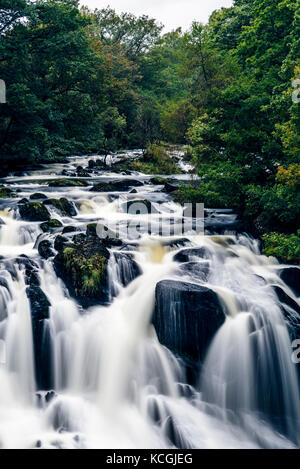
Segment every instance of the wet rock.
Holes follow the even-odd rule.
[[[107,227],[106,225],[100,222],[96,223],[92,223],[87,225],[86,235],[89,240],[93,239],[94,237],[100,239],[107,248],[115,247],[119,247],[123,245],[123,241],[122,240],[117,238],[116,232]]]
[[[25,198],[22,198],[22,200],[21,198],[19,202],[18,200],[18,204],[25,204],[29,202],[29,199]]]
[[[64,236],[59,235],[55,238],[54,247],[55,249],[60,252],[61,251],[66,247],[69,242],[70,242],[68,238]]]
[[[43,240],[39,242],[38,247],[38,251],[41,257],[42,257],[45,259],[47,259],[55,255],[55,254],[52,249],[52,243],[48,240]]]
[[[66,187],[70,186],[75,187],[85,187],[89,186],[89,183],[83,179],[73,179],[69,178],[71,179],[60,179],[48,181],[48,186],[51,187]]]
[[[98,160],[89,160],[88,165],[89,168],[91,169],[96,168],[105,169],[107,168],[103,161],[100,159],[96,159]]]
[[[77,175],[80,177],[91,177],[90,173],[81,166],[78,166],[76,170]]]
[[[61,198],[59,199],[48,199],[43,202],[46,205],[51,205],[57,209],[61,214],[63,216],[68,216],[73,217],[71,216],[76,216],[77,212],[75,206],[73,202],[69,201],[65,198]]]
[[[174,256],[174,261],[179,262],[188,262],[198,258],[205,259],[210,259],[211,257],[211,253],[209,249],[204,247],[200,248],[189,248],[182,250]]]
[[[176,181],[169,182],[169,181],[165,183],[163,190],[163,192],[170,193],[172,193],[176,191],[179,187],[179,182],[175,180]]]
[[[188,262],[181,264],[178,270],[178,273],[182,275],[183,274],[189,276],[194,279],[201,282],[206,283],[208,279],[210,271],[210,266],[209,262]]]
[[[292,340],[293,340],[299,337],[300,329],[300,308],[299,304],[284,291],[285,290],[280,287],[274,284],[273,288],[280,302],[280,305],[284,315],[287,320],[290,334]]]
[[[53,378],[51,352],[51,342],[49,330],[47,323],[47,319],[49,319],[49,314],[50,302],[45,294],[39,286],[31,286],[27,288],[26,293],[30,303],[31,309],[32,326],[34,351],[36,380],[38,389],[48,390],[53,388]]]
[[[17,197],[17,194],[12,190],[6,186],[0,185],[0,198],[13,198]]]
[[[62,234],[70,233],[75,232],[79,229],[75,226],[73,226],[67,225],[69,226],[65,226],[62,231]]]
[[[38,276],[39,271],[39,267],[37,263],[31,259],[24,255],[22,255],[16,259],[16,263],[18,266],[22,266],[24,269],[25,277],[25,281],[26,285],[38,286],[40,285],[39,274]]]
[[[0,220],[0,226],[3,225],[5,225],[5,223],[2,219],[1,217]]]
[[[47,196],[45,194],[41,193],[35,193],[31,195],[30,194],[30,199],[33,200],[42,200],[47,199]]]
[[[109,299],[107,265],[110,254],[107,248],[108,241],[99,238],[93,234],[93,230],[90,226],[87,236],[82,233],[80,238],[76,238],[74,242],[69,244],[57,254],[54,260],[54,264],[57,275],[63,279],[71,294],[85,307],[98,303],[105,304]]]
[[[90,191],[95,192],[125,192],[129,191],[131,187],[134,187],[143,186],[143,183],[140,181],[132,179],[125,179],[121,180],[107,183],[99,183],[93,186],[94,187],[90,189]]]
[[[187,238],[176,238],[178,239],[173,239],[166,241],[163,242],[163,246],[170,247],[171,249],[176,248],[185,247],[183,246],[190,245],[191,243],[191,241]]]
[[[57,393],[55,391],[51,390],[46,393],[45,398],[46,403],[50,403],[53,399],[57,397]]]
[[[159,177],[153,177],[148,181],[153,185],[165,185],[166,182],[172,182],[172,180],[170,179]]]
[[[52,219],[47,222],[42,223],[40,226],[43,232],[54,232],[61,228],[63,226],[61,222],[59,220],[55,219]]]
[[[298,267],[289,267],[285,268],[280,272],[280,276],[283,281],[292,289],[297,296],[300,296],[300,268]]]
[[[45,206],[39,202],[35,202],[31,203],[25,203],[19,206],[19,212],[22,219],[28,221],[47,221],[51,219],[50,213],[49,212]]]
[[[138,213],[139,212],[143,214],[151,214],[151,209],[153,213],[154,212],[157,212],[151,202],[152,201],[146,200],[148,199],[144,199],[142,200],[135,200],[129,201],[123,204],[123,205],[127,210],[127,212],[134,213],[136,208]]]
[[[185,357],[196,362],[203,359],[205,353],[212,339],[217,331],[225,321],[225,316],[218,298],[215,292],[206,287],[190,283],[173,280],[165,280],[157,283],[155,296],[156,300],[155,309],[152,320],[161,343],[180,356]]]
[[[118,273],[118,279],[121,284],[125,287],[130,283],[136,278],[141,275],[142,272],[140,267],[134,259],[132,254],[128,253],[120,252],[114,252],[113,254],[116,262]]]

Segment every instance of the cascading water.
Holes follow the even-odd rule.
[[[42,259],[37,252],[36,239],[42,232],[38,223],[24,222],[18,215],[17,202],[9,201],[10,211],[1,203],[0,253],[0,339],[5,346],[5,359],[0,362],[0,446],[7,448],[245,448],[291,448],[300,446],[300,401],[298,370],[292,361],[291,330],[298,318],[299,299],[280,277],[281,268],[275,259],[268,259],[260,254],[258,243],[245,235],[230,234],[201,236],[191,232],[181,236],[166,237],[150,235],[146,229],[136,240],[123,239],[124,244],[111,247],[108,265],[108,302],[84,308],[71,297],[67,288],[54,269],[52,258]],[[135,218],[123,210],[124,194],[93,193],[87,188],[66,188],[55,192],[46,185],[34,183],[39,179],[42,183],[52,171],[46,168],[23,178],[10,178],[3,182],[18,185],[20,198],[27,196],[38,189],[49,197],[67,197],[77,207],[77,215],[69,217],[50,207],[52,217],[58,219],[71,235],[81,236],[88,223],[118,221],[123,236],[128,221]],[[201,312],[201,302],[196,298],[211,299],[206,308],[221,308],[217,330],[208,341],[206,354],[200,359],[182,354],[180,349],[168,349],[151,315],[159,302],[169,314],[159,321],[169,321],[169,331],[181,324],[181,330],[175,330],[183,345],[189,329],[188,318]],[[149,184],[146,176],[136,175],[145,184],[138,187],[138,194],[126,191],[127,200],[149,200],[154,202],[153,226],[170,223],[170,210],[176,219],[182,218],[182,209],[171,201],[171,197]],[[40,389],[37,369],[44,364],[52,389]],[[118,176],[105,172],[88,179],[110,181]],[[67,170],[86,163],[84,158],[70,159]],[[276,293],[277,287],[287,299],[283,304]],[[35,301],[37,294],[43,295],[43,306]],[[191,291],[195,298],[192,303],[187,303]],[[37,347],[43,352],[37,363]],[[39,239],[52,239],[50,235]]]

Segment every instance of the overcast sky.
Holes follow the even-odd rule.
[[[139,15],[145,14],[158,20],[166,26],[166,30],[171,30],[181,26],[186,30],[194,20],[200,21],[206,23],[211,13],[216,9],[223,7],[228,7],[232,5],[232,0],[80,0],[81,4],[89,6],[92,9],[105,7],[109,5],[119,12],[130,12]]]

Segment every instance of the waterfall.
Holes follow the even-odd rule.
[[[54,241],[59,233],[62,243],[80,242],[88,224],[119,222],[122,241],[108,247],[107,281],[108,301],[84,307],[55,271],[52,257],[42,258],[36,248],[36,240],[41,232],[40,223],[23,221],[18,214],[17,200],[1,211],[0,248],[0,447],[13,448],[289,448],[300,447],[300,409],[299,370],[292,360],[292,340],[297,336],[300,304],[296,292],[280,278],[282,266],[274,259],[261,255],[258,242],[245,234],[232,233],[199,235],[191,231],[187,235],[161,236],[142,229],[136,240],[126,238],[126,226],[136,216],[123,211],[124,194],[103,195],[84,188],[61,188],[57,193],[42,183],[51,172],[51,168],[22,179],[13,178],[13,182],[20,185],[22,197],[28,197],[37,187],[29,182],[41,178],[39,189],[48,197],[66,197],[76,205],[78,212],[73,218],[60,215],[48,205],[51,217],[59,219],[64,226],[40,239],[48,241],[56,254]],[[138,187],[138,199],[154,200],[157,210],[153,216],[155,226],[170,223],[170,206],[179,221],[183,210],[165,194],[161,194],[143,178],[145,184]],[[88,164],[85,157],[72,158],[66,166],[74,171],[74,164]],[[106,172],[105,180],[115,180],[117,176]],[[96,183],[103,177],[95,175]]]

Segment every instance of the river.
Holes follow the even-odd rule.
[[[183,210],[160,185],[151,183],[150,176],[138,173],[126,175],[112,170],[93,169],[85,180],[88,184],[82,187],[52,187],[47,184],[52,179],[76,179],[77,166],[86,168],[91,157],[71,157],[66,164],[49,165],[20,176],[12,175],[2,180],[18,196],[0,200],[0,359],[0,447],[5,448],[268,448],[294,448],[300,446],[300,413],[299,372],[292,360],[292,344],[299,315],[299,296],[282,278],[282,271],[291,268],[262,255],[259,242],[236,227],[236,216],[230,211],[206,211],[204,222],[205,234],[190,229],[183,234],[161,235],[141,229],[137,240],[126,239],[128,222],[137,217],[123,210],[126,201],[149,200],[156,210],[151,216],[155,227],[159,221],[168,228],[170,212],[178,225],[182,222]],[[109,247],[108,276],[109,301],[85,306],[71,295],[54,268],[53,257],[42,258],[37,247],[44,239],[52,242],[62,228],[73,226],[76,233],[85,233],[87,224],[100,221],[110,227],[118,223],[121,228],[122,245]],[[59,220],[63,226],[55,233],[42,232],[40,221],[25,221],[20,214],[20,200],[36,193],[56,199],[64,197],[75,206],[74,216],[63,214],[53,206],[47,205],[52,218]],[[50,358],[37,349],[34,336],[32,304],[27,293],[29,286],[26,265],[29,259],[36,267],[36,281],[49,301],[49,316],[42,322],[44,343],[50,351]],[[218,326],[203,351],[202,340],[207,334],[201,297],[208,302],[205,314],[211,314],[211,301],[219,305]],[[119,193],[94,192],[89,189],[96,183],[130,179],[142,183]],[[51,375],[51,386],[40,390],[36,374],[37,359],[43,373]],[[187,174],[173,177],[185,180],[189,178]],[[73,237],[72,229],[64,235]]]

